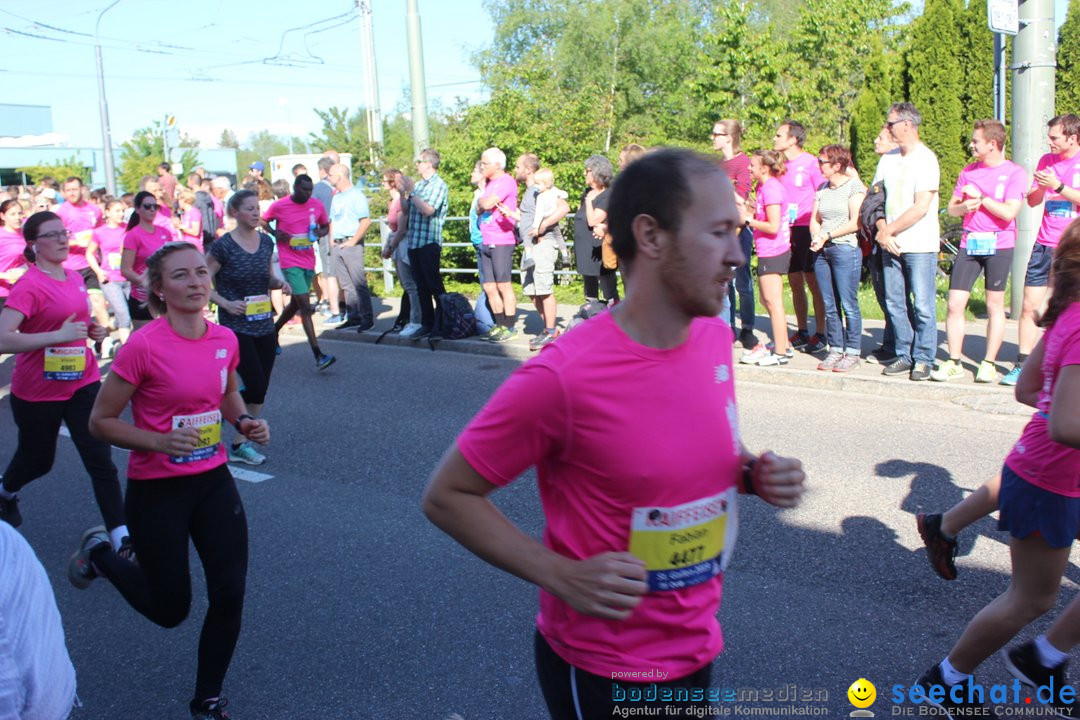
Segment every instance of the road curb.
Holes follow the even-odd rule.
[[[980,385],[926,381],[914,382],[905,377],[895,378],[836,373],[790,367],[761,367],[735,363],[735,376],[739,381],[778,387],[798,387],[837,392],[850,392],[874,396],[955,403],[978,411],[1003,415],[1028,415],[1032,410],[1016,402],[1011,388],[994,384]],[[415,341],[400,337],[397,333],[388,333],[379,341],[382,332],[373,330],[358,333],[353,330],[339,330],[324,328],[319,336],[335,340],[430,351],[447,351],[465,354],[523,361],[536,356],[523,342],[525,335],[507,343],[492,343],[476,338],[460,340],[441,339],[432,344],[425,339]],[[289,334],[303,333],[298,326],[284,329]],[[794,362],[802,361],[802,355],[797,355]],[[817,359],[806,356],[816,364]]]

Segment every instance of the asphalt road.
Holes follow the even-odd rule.
[[[438,456],[517,362],[499,358],[325,340],[324,350],[338,354],[337,365],[319,375],[307,347],[290,338],[274,374],[266,413],[274,434],[261,482],[238,481],[251,527],[251,556],[244,626],[225,690],[237,720],[300,718],[443,719],[456,712],[466,719],[532,720],[546,717],[533,673],[532,634],[538,596],[533,588],[478,561],[430,525],[419,510],[419,494]],[[742,503],[739,545],[727,574],[721,618],[728,646],[714,666],[714,686],[780,691],[793,685],[828,699],[815,704],[837,717],[851,711],[845,692],[861,676],[878,686],[877,717],[890,715],[890,686],[909,683],[945,653],[968,619],[1008,584],[1008,552],[989,519],[963,535],[960,579],[948,584],[930,573],[915,527],[914,512],[947,507],[996,472],[1023,425],[1023,416],[981,414],[958,403],[865,396],[854,393],[744,383],[739,386],[741,423],[748,446],[801,457],[808,468],[810,490],[801,508],[780,512],[751,497]],[[175,630],[159,629],[130,609],[104,580],[81,592],[66,581],[66,561],[83,529],[100,521],[85,474],[68,439],[62,438],[54,472],[23,490],[23,531],[39,555],[54,585],[84,705],[72,718],[183,718],[193,687],[197,636],[206,607],[198,557],[191,553],[196,597],[189,620]],[[495,496],[500,507],[528,532],[538,536],[543,524],[532,474]],[[0,457],[8,458],[15,444],[7,398],[0,401]],[[987,683],[1011,680],[997,658],[987,662],[979,679]],[[1070,565],[1064,600],[1073,596],[1080,573]],[[11,358],[0,364],[0,387],[10,382]],[[113,455],[123,471],[127,453]]]

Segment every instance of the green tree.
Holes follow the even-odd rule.
[[[924,13],[911,26],[905,59],[908,99],[913,102],[923,118],[920,134],[922,141],[937,154],[940,165],[942,198],[947,197],[968,156],[966,148],[969,129],[964,127],[961,99],[964,88],[959,55],[963,48],[959,20],[963,7],[958,0],[926,0]]]
[[[266,162],[269,157],[277,155],[285,155],[291,152],[290,147],[286,140],[265,130],[261,130],[250,134],[244,145],[237,152],[238,174],[244,174],[251,163],[258,161]]]
[[[813,145],[845,140],[855,103],[864,84],[864,60],[885,42],[893,20],[900,10],[889,0],[805,0],[799,13],[799,21],[790,36],[790,53],[798,67],[802,68],[797,80],[787,90],[792,114],[809,128]]]
[[[123,190],[133,192],[137,190],[140,179],[147,175],[156,176],[156,168],[164,159],[164,139],[161,122],[155,120],[152,125],[135,131],[130,139],[121,144],[120,153],[120,166],[118,174],[119,185]],[[183,151],[181,155],[180,163],[186,171],[199,164],[197,148],[199,142],[181,133],[180,146]]]
[[[310,144],[320,148],[332,148],[340,153],[351,153],[354,174],[367,175],[375,170],[370,161],[370,153],[372,146],[367,130],[366,109],[360,108],[350,115],[347,108],[339,108],[335,106],[325,110],[314,109],[323,124],[320,134],[310,133]]]
[[[218,148],[224,148],[239,149],[240,145],[234,132],[230,129],[224,129],[221,134],[218,144]]]
[[[754,19],[753,5],[745,0],[736,0],[720,6],[702,40],[697,71],[691,81],[691,89],[701,108],[699,127],[705,127],[717,119],[728,117],[739,119],[744,128],[746,145],[767,143],[774,127],[787,114],[787,104],[783,89],[785,60],[783,47],[777,42],[770,22]]]
[[[962,14],[960,28],[962,53],[957,53],[961,69],[962,85],[961,106],[963,113],[964,138],[968,137],[974,122],[981,119],[994,118],[994,37],[988,26],[986,0],[968,0],[968,5]]]
[[[849,140],[855,164],[867,182],[871,179],[878,160],[874,147],[874,140],[880,131],[892,103],[903,99],[901,59],[896,52],[889,51],[879,42],[864,64],[864,79],[859,94],[854,103],[849,129]]]
[[[76,154],[69,158],[52,163],[46,163],[37,165],[20,167],[16,168],[15,173],[25,175],[27,184],[37,184],[43,177],[50,176],[62,183],[67,177],[81,177],[86,184],[90,181],[90,169],[84,165]]]
[[[1059,30],[1057,59],[1058,63],[1055,86],[1056,114],[1075,113],[1080,112],[1080,0],[1070,0],[1065,21]]]

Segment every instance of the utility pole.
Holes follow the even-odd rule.
[[[1029,177],[1033,174],[1039,157],[1047,152],[1047,123],[1055,114],[1055,80],[1057,39],[1054,0],[1021,0],[1019,7],[1019,31],[1013,42],[1012,87],[1012,160],[1023,167]],[[1015,319],[1020,316],[1023,294],[1023,281],[1042,213],[1042,208],[1030,208],[1024,202],[1017,219],[1017,238],[1012,267],[1011,316]]]
[[[104,168],[106,179],[106,186],[108,193],[114,197],[118,196],[116,184],[115,173],[111,141],[111,133],[106,99],[102,55],[100,41],[100,23],[106,12],[117,4],[121,0],[115,0],[100,12],[97,18],[95,26],[95,52],[97,71],[99,102],[99,109],[103,140]]]
[[[429,146],[429,136],[424,66],[420,18],[416,0],[407,0],[407,33],[410,74],[410,85],[412,104],[412,133],[414,145],[414,154],[418,155],[421,151]]]
[[[371,5],[370,0],[355,0],[360,20],[361,32],[361,51],[365,72],[366,119],[369,144],[369,159],[372,164],[376,164],[384,142],[376,67]]]

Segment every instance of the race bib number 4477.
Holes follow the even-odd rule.
[[[736,491],[732,488],[723,493],[674,507],[647,507],[635,508],[632,515],[629,551],[645,562],[650,592],[676,590],[705,582],[720,573],[726,566],[734,547],[737,534],[737,508],[735,499]]]

